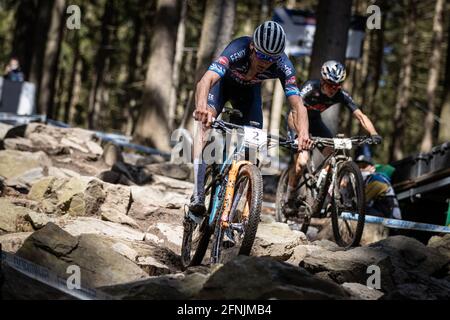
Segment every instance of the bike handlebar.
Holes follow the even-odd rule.
[[[313,137],[309,138],[313,141],[313,148],[318,145],[328,146],[334,148],[335,146],[336,139],[351,140],[352,146],[356,145],[358,146],[364,144],[374,144],[373,139],[369,136],[355,136],[348,138],[333,138]],[[276,142],[279,145],[286,148],[290,149],[296,152],[298,151],[298,146],[297,139],[288,139],[269,134],[267,135],[268,141]],[[244,129],[244,126],[238,125],[221,120],[213,119],[212,128],[223,131],[229,133],[234,129]]]

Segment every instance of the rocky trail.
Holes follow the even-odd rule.
[[[182,271],[180,261],[180,252],[184,211],[192,189],[192,171],[190,166],[167,163],[160,157],[122,153],[117,146],[100,142],[93,132],[81,129],[63,129],[35,123],[25,126],[13,127],[0,123],[0,240],[3,250],[46,268],[61,277],[67,278],[67,268],[72,265],[80,266],[82,286],[97,289],[117,299],[415,299],[450,299],[450,234],[444,237],[434,236],[427,245],[406,236],[389,237],[386,229],[368,224],[363,237],[363,246],[345,252],[333,243],[329,225],[323,221],[315,221],[311,232],[306,235],[285,224],[276,223],[271,209],[264,210],[251,257],[236,257],[224,265],[212,266],[205,265]],[[24,276],[3,264],[5,280],[1,295],[7,299],[72,299],[68,295]],[[380,271],[379,290],[367,287],[370,266],[378,266]]]

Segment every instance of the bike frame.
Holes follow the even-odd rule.
[[[229,217],[231,210],[232,201],[234,196],[237,176],[241,167],[252,163],[248,161],[237,161],[236,159],[238,155],[245,151],[245,146],[243,143],[239,150],[235,149],[234,151],[222,165],[218,175],[223,176],[227,175],[228,179],[218,185],[217,189],[213,198],[213,204],[210,216],[209,217],[209,226],[210,228],[214,227],[218,212],[222,211],[221,220],[221,227],[225,229],[229,227]],[[244,217],[249,215],[248,203],[244,211]]]

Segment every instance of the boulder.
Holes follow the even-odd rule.
[[[107,165],[112,167],[115,164],[119,162],[124,162],[124,159],[122,155],[122,151],[120,147],[114,144],[109,142],[109,144],[108,142],[103,150],[102,158]]]
[[[158,222],[154,225],[150,226],[146,233],[145,239],[151,241],[158,243],[176,252],[180,252],[182,243],[183,231],[183,226],[180,224]]]
[[[189,203],[189,199],[186,195],[175,192],[168,191],[163,188],[152,186],[132,186],[131,191],[133,202],[131,210],[138,211],[143,211],[149,213],[157,210],[161,208],[174,209],[180,209]]]
[[[319,279],[305,270],[297,267],[268,258],[238,256],[211,275],[201,291],[196,297],[196,299],[230,300],[265,300],[269,299],[298,300],[347,299],[351,296],[341,287],[331,282]]]
[[[360,300],[379,300],[384,294],[380,291],[366,286],[358,283],[345,283],[341,285],[352,295],[353,299]]]
[[[41,152],[32,153],[28,152],[22,152],[14,150],[4,150],[0,152],[0,176],[9,179],[14,178],[20,176],[29,171],[36,168],[45,168],[51,166],[51,161],[45,153]]]
[[[7,133],[11,128],[14,128],[12,127],[14,126],[3,123],[0,122],[0,140],[3,140]]]
[[[177,180],[172,178],[159,175],[153,175],[152,178],[152,186],[155,186],[161,188],[167,189],[168,191],[172,191],[188,195],[190,196],[194,187],[193,183]]]
[[[11,233],[3,235],[0,235],[0,243],[2,244],[2,248],[5,252],[14,253],[22,246],[24,242],[28,237],[32,235],[32,232],[23,232],[19,233]]]
[[[376,224],[365,224],[362,237],[359,245],[367,245],[386,239],[389,235],[389,228],[382,225]],[[314,219],[317,224],[317,220],[323,220],[320,225],[321,229],[319,233],[315,237],[315,239],[320,240],[327,240],[334,241],[334,236],[332,228],[331,219]],[[350,221],[351,224],[355,224],[357,222]]]
[[[129,240],[134,241],[140,241],[144,240],[145,234],[141,232],[124,225],[122,225],[106,221],[102,221],[95,218],[89,217],[82,217],[72,220],[61,223],[62,228],[69,233],[74,236],[85,234],[91,234],[102,235],[117,239]]]
[[[80,179],[81,177],[81,175],[75,171],[63,168],[54,167],[50,167],[48,170],[48,176],[54,177],[62,179],[75,178]]]
[[[101,287],[100,290],[121,300],[186,300],[194,298],[202,288],[208,277],[208,275],[195,272],[196,273],[177,274],[167,275],[156,277],[152,277],[142,281],[107,287]]]
[[[368,267],[374,265],[379,267],[381,272],[381,286],[383,291],[389,291],[399,284],[408,282],[412,273],[418,273],[429,276],[440,270],[448,261],[445,257],[440,254],[436,249],[428,248],[418,241],[414,239],[401,236],[391,237],[373,244],[367,247],[361,247],[345,251],[341,251],[333,252],[322,249],[309,252],[300,264],[300,266],[315,274],[321,272],[325,273],[329,278],[338,283],[353,282],[365,284],[369,276]]]
[[[98,235],[82,235],[76,238],[52,223],[48,223],[47,226],[36,232],[27,239],[22,247],[17,251],[17,255],[32,262],[47,268],[52,272],[63,278],[67,278],[67,268],[72,265],[77,265],[81,270],[81,282],[83,286],[96,288],[102,286],[119,284],[144,279],[148,277],[146,273],[134,263],[122,255],[113,250],[108,240]]]
[[[153,174],[167,177],[179,180],[190,181],[192,174],[193,166],[185,164],[177,164],[167,162],[163,163],[158,163],[147,165],[145,166],[145,170],[149,173]]]
[[[19,206],[14,205],[8,199],[0,198],[0,231],[15,233],[16,232],[28,232],[33,231],[30,223],[25,220],[25,216],[30,213],[32,213],[30,209]]]
[[[39,149],[35,147],[30,139],[18,137],[19,138],[9,138],[4,140],[4,148],[7,150],[13,150],[25,152],[35,152]]]
[[[419,274],[414,274],[409,278],[409,282],[400,284],[393,290],[387,293],[386,295],[381,298],[384,300],[435,300],[450,301],[450,280],[438,279],[433,277],[429,277]]]
[[[42,179],[33,185],[28,196],[30,200],[41,201],[43,210],[48,213],[68,214],[76,216],[96,215],[99,211],[100,207],[104,202],[106,195],[103,189],[103,185],[100,180],[84,177],[79,178],[75,177],[67,179],[60,179],[52,177],[47,177]]]
[[[131,191],[129,187],[121,186],[117,185],[105,185],[106,198],[100,208],[100,214],[104,220],[128,225],[135,228],[139,228],[139,227],[135,220],[127,215],[131,204]]]
[[[287,224],[274,222],[269,224],[261,223],[259,224],[254,244],[252,250],[252,255],[263,257],[271,257],[280,261],[285,261],[289,259],[294,252],[294,250],[297,246],[308,243],[305,235],[298,231],[291,230]]]
[[[46,214],[32,211],[29,211],[25,217],[25,220],[29,221],[35,230],[43,228],[46,224],[50,222],[51,220]]]
[[[6,182],[5,182],[7,186],[12,187],[16,189],[21,189],[30,190],[31,186],[45,176],[44,168],[38,167],[36,167],[21,174],[15,177],[6,180]]]
[[[445,236],[435,236],[431,238],[430,239],[428,243],[428,247],[437,249],[440,253],[448,258],[448,259],[450,263],[450,234],[446,234]]]

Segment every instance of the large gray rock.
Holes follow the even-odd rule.
[[[109,294],[121,300],[186,300],[194,298],[202,288],[208,277],[207,275],[200,273],[190,273],[188,274],[179,274],[154,277],[141,281],[121,285],[99,288],[104,292]]]
[[[344,283],[342,286],[352,295],[354,299],[359,300],[379,300],[384,294],[380,291],[366,286],[358,283]]]
[[[103,189],[103,185],[100,180],[87,177],[78,178],[74,177],[67,179],[60,179],[52,177],[45,177],[33,185],[28,196],[30,200],[40,201],[42,205],[42,209],[48,213],[66,214],[67,213],[73,216],[82,216],[95,215],[99,213],[100,207],[104,202],[106,195]]]
[[[84,234],[93,234],[107,236],[112,238],[135,241],[143,241],[145,236],[144,233],[124,225],[119,224],[106,221],[102,221],[98,219],[90,217],[81,217],[74,220],[67,221],[62,224],[61,223],[61,227],[72,235],[77,236]]]
[[[50,222],[46,227],[36,232],[27,239],[22,247],[17,251],[17,255],[23,258],[49,269],[56,274],[67,279],[67,268],[71,265],[76,265],[80,267],[81,271],[81,282],[83,286],[90,287],[96,287],[119,284],[144,279],[148,277],[146,273],[134,263],[122,255],[113,250],[109,240],[97,235],[82,235],[79,237],[74,237],[57,226]]]
[[[373,244],[368,247],[361,247],[345,251],[341,251],[333,252],[322,249],[309,252],[300,265],[311,272],[325,274],[331,279],[338,283],[353,282],[366,284],[369,276],[368,267],[372,265],[379,266],[381,273],[381,286],[383,291],[390,291],[394,289],[396,285],[408,282],[412,273],[419,273],[423,275],[429,276],[442,269],[448,261],[445,257],[440,254],[436,249],[428,248],[418,241],[414,239],[401,236],[391,237]]]
[[[13,129],[13,126],[11,125],[5,124],[0,122],[0,140],[3,140],[7,133],[12,127]]]
[[[389,292],[381,298],[384,300],[437,300],[450,301],[450,280],[438,279],[433,277],[429,277],[418,274],[414,274],[410,276],[409,282],[400,284],[393,290]]]
[[[285,261],[289,259],[294,252],[294,250],[297,246],[308,243],[305,235],[298,231],[291,230],[287,224],[274,222],[269,224],[263,223],[259,224],[254,244],[252,250],[252,256],[271,257],[280,261]]]
[[[448,258],[450,264],[450,234],[446,234],[445,236],[435,236],[430,239],[428,243],[428,247],[437,249],[440,253]]]
[[[4,150],[0,152],[0,176],[1,176],[7,179],[11,179],[20,176],[29,171],[36,168],[47,168],[51,166],[51,161],[45,153],[41,152],[32,153],[28,152],[22,152],[14,150]]]
[[[167,162],[165,163],[158,163],[147,165],[145,167],[146,171],[152,174],[164,176],[175,179],[179,180],[190,181],[192,174],[193,167],[189,165],[185,164],[176,164]]]
[[[19,233],[11,233],[3,235],[0,236],[0,243],[2,244],[2,248],[5,252],[14,253],[18,250],[20,249],[24,242],[32,233],[33,232],[23,232]]]
[[[239,256],[226,264],[212,275],[196,298],[199,299],[217,299],[256,300],[279,299],[285,300],[290,299],[296,300],[321,299],[349,299],[350,295],[342,288],[332,282],[322,280],[309,273],[303,269],[267,258]]]
[[[25,220],[26,215],[32,212],[27,208],[15,205],[8,200],[9,199],[0,198],[0,231],[15,233],[18,232],[28,232],[33,231],[30,223]]]
[[[37,182],[45,176],[44,168],[40,167],[36,167],[21,174],[15,177],[9,179],[5,182],[7,186],[12,187],[18,189],[23,189],[30,190],[30,189],[33,184]]]
[[[106,198],[100,208],[100,213],[103,219],[109,221],[128,225],[135,228],[139,228],[139,227],[135,220],[127,215],[131,204],[131,191],[129,187],[121,186],[117,185],[105,185]]]
[[[360,245],[369,245],[387,238],[389,235],[389,229],[383,225],[375,224],[365,224],[362,237],[361,238]],[[334,236],[332,228],[331,219],[314,219],[315,226],[319,225],[321,229],[319,233],[316,235],[314,240],[325,240],[334,241]],[[356,224],[356,221],[350,221],[351,224]],[[356,227],[354,225],[353,229]]]

